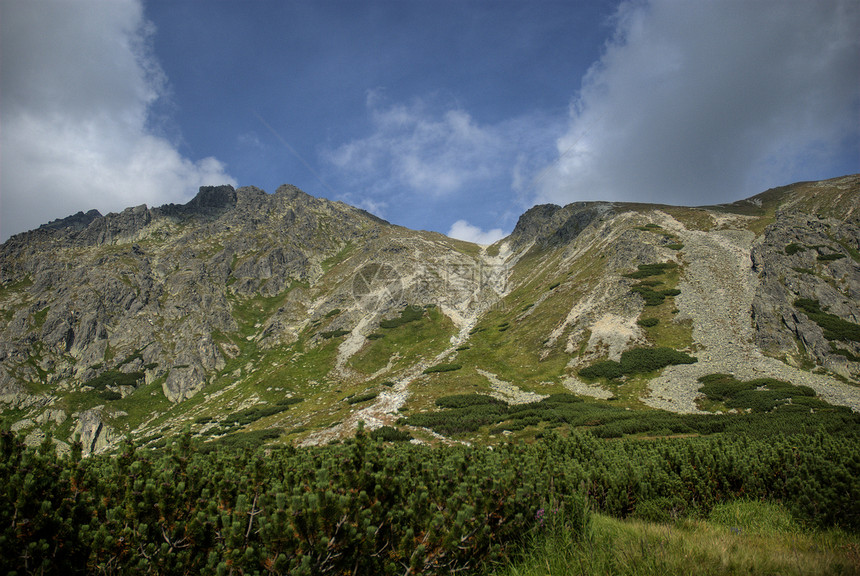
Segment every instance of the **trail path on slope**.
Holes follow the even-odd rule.
[[[743,230],[714,230],[707,232],[689,230],[668,214],[660,224],[681,236],[684,245],[683,254],[686,265],[679,287],[681,294],[675,298],[679,320],[693,319],[693,339],[699,350],[693,354],[699,358],[696,364],[671,366],[649,383],[650,395],[641,399],[648,406],[684,413],[699,413],[695,403],[700,385],[697,378],[712,373],[729,373],[742,380],[770,377],[813,388],[821,398],[833,404],[844,405],[860,412],[860,390],[829,377],[795,369],[775,359],[764,356],[755,346],[751,312],[758,279],[752,269],[750,254],[754,233]]]
[[[356,429],[362,420],[369,431],[383,426],[392,424],[399,418],[398,411],[405,404],[411,393],[408,386],[423,375],[423,371],[429,367],[446,361],[468,337],[469,333],[477,322],[482,309],[478,306],[465,314],[453,307],[442,305],[442,309],[459,327],[458,333],[451,338],[449,346],[430,360],[422,360],[403,373],[392,388],[381,392],[370,405],[355,411],[337,425],[312,433],[301,442],[301,446],[320,445],[340,438]],[[499,274],[489,277],[487,285],[495,292],[499,300],[509,291],[508,280],[512,255],[506,243],[501,248],[498,256],[488,256],[486,247],[482,247],[479,257],[482,264],[499,269]],[[365,338],[360,336],[360,340],[356,348],[354,344],[343,356],[339,356],[336,369],[344,373],[347,359],[359,349]],[[455,442],[428,429],[423,429],[435,437],[447,443]]]

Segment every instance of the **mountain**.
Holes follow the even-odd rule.
[[[310,196],[290,185],[269,194],[256,188],[204,187],[187,205],[137,206],[116,214],[80,213],[10,238],[0,249],[0,397],[3,423],[37,443],[49,432],[62,449],[79,433],[86,452],[106,450],[126,434],[153,445],[186,428],[204,440],[251,432],[256,439],[304,444],[325,443],[351,434],[361,420],[370,428],[393,425],[424,441],[452,441],[420,423],[444,396],[479,393],[519,405],[566,392],[594,402],[644,412],[660,409],[683,414],[731,409],[700,393],[701,378],[724,373],[739,381],[769,377],[805,387],[826,403],[860,411],[860,174],[773,189],[738,203],[698,208],[601,202],[535,206],[521,216],[511,236],[487,247],[396,226],[354,207]],[[496,436],[484,428],[456,439]]]

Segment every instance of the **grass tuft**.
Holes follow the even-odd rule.
[[[860,555],[860,537],[840,531],[809,532],[801,529],[784,509],[775,504],[741,501],[716,506],[709,519],[662,523],[633,519],[622,520],[594,513],[584,537],[564,528],[531,537],[525,552],[520,560],[491,572],[495,576],[604,576],[652,576],[668,574],[726,575],[775,574],[790,576],[857,574]]]

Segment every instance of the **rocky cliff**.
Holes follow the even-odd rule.
[[[522,216],[511,236],[487,248],[393,225],[354,207],[313,197],[289,185],[269,194],[256,188],[204,187],[187,205],[138,206],[116,214],[80,213],[12,238],[0,248],[0,392],[4,421],[31,435],[33,442],[49,431],[62,443],[79,433],[90,451],[103,449],[127,432],[151,440],[191,424],[197,434],[217,437],[237,429],[279,429],[288,441],[321,442],[340,437],[363,419],[373,427],[393,422],[401,410],[423,410],[444,391],[483,391],[514,400],[565,390],[599,399],[619,398],[637,405],[686,412],[700,411],[697,377],[726,371],[741,376],[771,376],[809,385],[830,402],[860,408],[860,175],[776,189],[731,205],[697,208],[608,203],[535,206]],[[637,347],[667,347],[699,355],[697,364],[670,367],[620,387],[581,379],[579,370]],[[423,372],[438,363],[460,366],[444,375]]]

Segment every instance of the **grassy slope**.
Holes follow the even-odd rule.
[[[801,575],[860,574],[860,536],[834,529],[825,531],[808,530],[797,524],[785,510],[774,504],[740,501],[717,506],[708,519],[685,519],[667,523],[636,519],[621,520],[598,514],[593,515],[585,538],[577,540],[565,528],[550,530],[531,541],[522,559],[493,572],[494,576],[595,575],[639,576],[673,574],[720,575],[762,574]]]
[[[160,392],[160,381],[143,386],[128,398],[107,403],[93,392],[74,392],[57,405],[71,412],[101,404],[128,413],[108,420],[123,433],[149,420],[149,432],[179,427],[201,417],[232,411],[244,403],[272,404],[286,397],[304,397],[307,401],[281,414],[256,421],[248,428],[283,427],[287,433],[295,429],[326,427],[350,412],[346,398],[381,391],[381,382],[393,380],[418,361],[428,360],[448,347],[448,340],[457,330],[439,311],[430,310],[421,321],[390,330],[380,330],[386,337],[368,342],[348,363],[356,377],[345,381],[330,374],[341,338],[312,342],[314,333],[328,329],[329,319],[303,333],[296,344],[261,351],[253,339],[260,327],[285,301],[292,288],[310,289],[309,285],[297,282],[287,291],[271,297],[232,298],[239,329],[234,335],[214,334],[215,342],[237,346],[240,352],[199,395],[178,405],[170,405]],[[545,394],[564,391],[560,381],[569,373],[568,362],[577,354],[563,350],[570,332],[563,333],[552,348],[546,347],[546,338],[572,308],[591,289],[604,270],[603,252],[592,247],[573,262],[562,260],[563,250],[533,251],[518,261],[511,279],[512,290],[501,303],[482,316],[464,348],[446,360],[463,365],[459,371],[423,376],[413,383],[407,410],[433,409],[436,397],[465,392],[490,392],[490,383],[478,370],[487,371],[527,391]],[[773,220],[774,211],[787,200],[814,213],[837,215],[845,210],[843,192],[803,183],[765,192],[754,199],[755,203],[744,201],[711,210],[752,216],[748,226],[758,232]],[[691,325],[674,322],[674,301],[669,297],[662,305],[644,308],[640,318],[657,318],[657,325],[643,328],[649,345],[683,349],[691,344]],[[319,295],[350,277],[358,246],[349,243],[335,247],[321,265],[326,279],[313,290]],[[652,374],[633,377],[616,389],[613,404],[642,410],[639,398]],[[658,207],[692,229],[710,230],[716,222],[707,210],[662,206]],[[675,288],[683,274],[683,266],[652,279],[663,280],[658,289]],[[11,302],[25,294],[25,285],[3,287],[0,300]],[[476,245],[445,239],[455,250],[474,256],[480,251]],[[669,232],[651,223],[640,228],[671,240]],[[622,208],[645,214],[656,207],[648,205],[618,205]],[[13,422],[18,414],[4,414],[4,421]],[[34,313],[32,321],[38,323],[44,311]],[[221,246],[216,243],[207,249],[217,252]],[[579,343],[588,342],[587,331]]]

